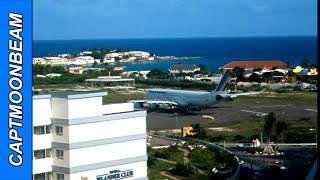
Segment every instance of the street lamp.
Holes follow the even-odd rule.
[[[262,123],[263,117],[264,117],[268,114],[264,113],[259,113],[255,115],[259,116],[257,117],[261,117],[260,121],[261,129],[260,136],[261,134],[261,143],[260,141],[261,144],[261,148],[263,144],[263,138],[262,133],[263,127]]]
[[[175,116],[176,124],[176,128],[179,129],[178,124],[178,116],[177,112],[175,112]]]
[[[311,131],[315,131],[316,133],[316,151],[317,149],[318,144],[317,140],[317,129],[313,129],[312,128],[308,129]]]

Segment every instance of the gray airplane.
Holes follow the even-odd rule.
[[[172,109],[179,108],[187,111],[192,110],[201,110],[202,108],[206,108],[211,106],[221,101],[233,101],[234,98],[241,95],[249,95],[258,94],[263,91],[258,92],[236,93],[226,93],[227,84],[231,78],[231,71],[227,70],[222,77],[216,89],[210,92],[208,91],[190,91],[184,90],[162,89],[147,89],[145,92],[145,100],[138,100],[128,101],[134,103],[141,107],[155,105],[151,107],[164,107]]]

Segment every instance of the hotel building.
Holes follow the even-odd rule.
[[[146,111],[135,111],[132,103],[106,104],[102,105],[102,97],[108,94],[105,92],[92,92],[88,93],[74,92],[67,92],[47,95],[33,95],[33,179],[38,180],[94,180],[125,179],[147,179],[146,124]]]

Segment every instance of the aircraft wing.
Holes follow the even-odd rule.
[[[226,94],[228,93],[223,94],[225,93],[223,93],[217,95],[223,98],[229,98],[233,99],[238,96],[249,95],[254,95],[259,94],[265,91],[263,89],[262,91],[254,92],[237,93],[233,93],[229,94],[231,93]]]
[[[142,103],[153,104],[166,104],[176,106],[178,106],[178,103],[176,102],[170,101],[154,100],[132,100],[127,102],[136,103],[140,103],[144,104]]]

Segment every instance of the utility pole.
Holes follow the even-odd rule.
[[[262,124],[263,117],[264,117],[268,114],[263,113],[260,113],[256,114],[256,115],[262,118],[260,120],[261,129],[260,133],[261,139],[261,148],[263,144],[263,137],[262,133],[263,129],[263,122]]]

